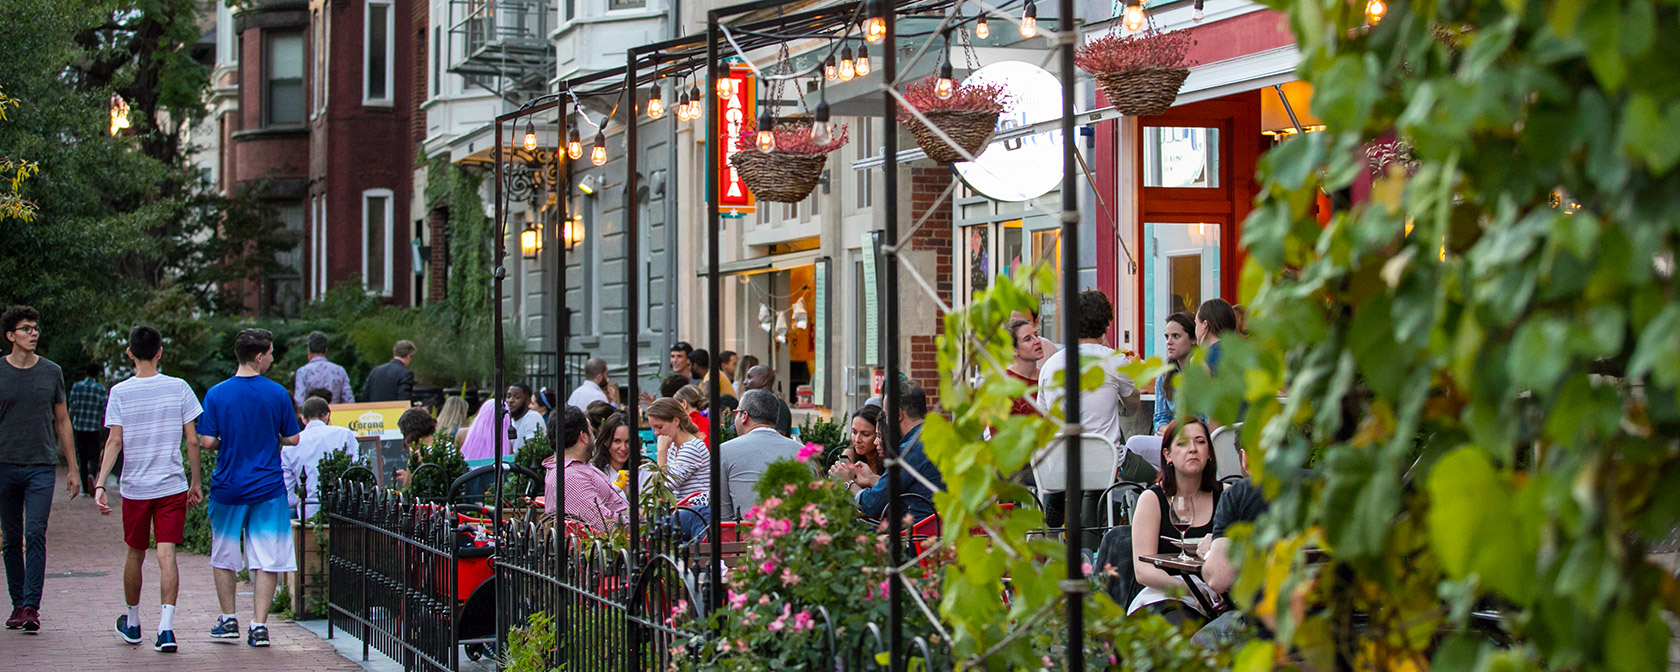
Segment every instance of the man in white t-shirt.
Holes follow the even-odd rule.
[[[611,402],[604,388],[607,383],[608,364],[602,359],[598,358],[591,358],[585,362],[583,369],[584,381],[571,393],[567,404],[587,413],[589,406],[596,401]]]
[[[354,456],[357,452],[356,434],[347,428],[330,425],[330,407],[328,401],[319,397],[311,397],[302,404],[301,413],[306,423],[300,434],[298,444],[294,446],[282,446],[281,457],[283,475],[289,503],[295,517],[299,515],[301,502],[301,518],[306,520],[313,517],[319,509],[319,463],[323,457],[341,449]],[[300,481],[303,485],[304,495],[299,497]]]
[[[508,442],[510,454],[518,452],[544,425],[544,418],[529,408],[532,391],[528,383],[516,382],[507,389],[507,420],[513,431]]]
[[[174,555],[175,546],[182,542],[186,510],[204,500],[201,484],[200,446],[195,424],[203,409],[187,382],[158,372],[162,351],[162,335],[149,325],[132,328],[126,353],[134,362],[135,376],[110,388],[105,423],[109,430],[95,487],[95,502],[104,516],[111,513],[105,485],[120,453],[124,461],[120,480],[123,535],[128,548],[123,579],[127,613],[117,618],[115,631],[129,644],[141,643],[138,606],[145,553],[155,535],[161,594],[161,613],[154,649],[163,653],[177,650],[172,628],[179,577]],[[185,439],[191,479],[184,473],[181,446]]]
[[[1139,391],[1134,381],[1119,370],[1131,362],[1127,356],[1103,345],[1101,341],[1113,317],[1112,305],[1106,296],[1098,290],[1087,290],[1079,295],[1081,322],[1078,329],[1080,364],[1081,368],[1097,363],[1104,372],[1104,379],[1096,390],[1086,391],[1080,396],[1080,423],[1086,433],[1102,434],[1117,446],[1125,445],[1121,417],[1137,414],[1141,407]],[[1067,352],[1063,350],[1049,356],[1041,366],[1039,377],[1039,399],[1044,408],[1063,408],[1061,402],[1065,394],[1065,382],[1057,380],[1057,375],[1067,367]]]

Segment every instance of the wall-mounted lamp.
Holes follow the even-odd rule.
[[[534,223],[527,223],[520,236],[520,243],[523,257],[528,260],[537,258],[541,251],[542,244],[541,237],[541,229]]]

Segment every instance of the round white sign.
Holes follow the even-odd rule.
[[[1062,135],[1058,129],[1028,136],[993,142],[972,162],[957,162],[954,167],[965,182],[981,194],[1000,201],[1024,201],[1042,196],[1062,182]],[[998,132],[1060,118],[1062,109],[1062,85],[1054,75],[1033,64],[1017,61],[1004,61],[982,67],[965,79],[964,84],[981,82],[1003,84],[1014,100],[1014,105],[1000,116],[997,123]]]

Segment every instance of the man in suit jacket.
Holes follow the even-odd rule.
[[[765,390],[750,390],[740,398],[735,420],[737,438],[723,443],[719,454],[720,476],[724,486],[715,509],[724,521],[737,519],[742,511],[757,504],[756,486],[770,462],[786,458],[796,458],[802,446],[798,441],[781,435],[775,427],[778,410],[775,395]]]
[[[415,351],[415,345],[409,340],[400,340],[393,345],[393,359],[371,370],[364,383],[361,399],[372,402],[391,401],[409,402],[414,384],[414,374],[407,368]]]

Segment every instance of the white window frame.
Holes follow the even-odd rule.
[[[394,4],[389,0],[370,0],[364,4],[363,59],[363,106],[373,106],[390,107],[394,105],[395,75],[394,71],[395,45],[396,38],[394,17],[395,11]],[[385,96],[380,98],[370,97],[369,90],[371,83],[371,55],[370,46],[372,10],[376,6],[385,7],[386,48],[384,72],[386,87]]]
[[[361,270],[364,286],[367,284],[368,272],[367,262],[368,256],[368,242],[367,238],[368,222],[368,201],[372,198],[385,198],[385,232],[384,267],[382,288],[377,294],[388,298],[393,295],[394,273],[394,246],[392,242],[394,234],[394,191],[386,188],[377,188],[363,191],[361,201]]]
[[[323,196],[318,195],[312,198],[312,253],[311,283],[312,295],[317,297],[327,293],[328,273],[327,268],[328,258],[326,213]]]

